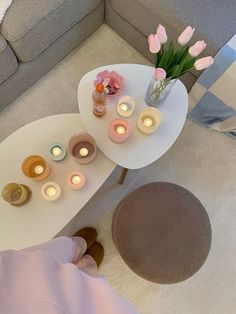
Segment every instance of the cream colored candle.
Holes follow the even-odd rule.
[[[157,109],[152,107],[148,107],[148,108],[143,109],[139,115],[138,119],[137,120],[137,126],[140,132],[141,132],[144,134],[150,134],[156,131],[156,130],[160,125],[162,121],[162,115],[160,111],[160,110]]]

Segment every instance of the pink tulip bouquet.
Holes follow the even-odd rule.
[[[171,86],[175,79],[194,68],[197,70],[202,70],[213,64],[213,58],[210,56],[198,59],[197,58],[200,53],[205,49],[206,45],[205,41],[197,41],[192,47],[188,44],[193,34],[195,29],[189,26],[182,32],[178,38],[178,45],[176,48],[171,40],[167,46],[167,40],[168,40],[165,27],[159,24],[157,28],[156,34],[151,34],[148,38],[149,48],[150,52],[156,55],[154,82],[151,82],[145,98],[149,104],[159,102],[161,99],[166,97],[166,90],[167,86]]]

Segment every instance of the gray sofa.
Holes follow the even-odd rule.
[[[132,45],[153,62],[153,56],[148,52],[147,41],[147,36],[151,33],[155,32],[157,24],[161,23],[166,26],[169,37],[176,41],[179,34],[187,25],[193,25],[196,29],[193,40],[204,39],[207,43],[207,48],[205,54],[215,55],[218,50],[231,38],[236,29],[236,21],[235,17],[236,7],[236,0],[227,0],[223,2],[219,0],[210,0],[206,1],[198,0],[105,0],[14,0],[13,4],[8,11],[1,26],[0,37],[0,109],[4,108],[44,74],[101,25],[104,21]],[[195,70],[181,78],[189,90],[199,74]]]
[[[1,25],[0,46],[0,109],[2,109],[16,98],[51,68],[57,64],[63,57],[69,53],[103,23],[104,19],[104,0],[14,0],[12,5],[7,12]]]

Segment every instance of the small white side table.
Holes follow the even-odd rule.
[[[81,79],[78,89],[78,102],[79,108],[83,122],[87,130],[96,140],[98,146],[105,155],[115,163],[124,168],[120,180],[120,184],[123,181],[128,169],[135,169],[145,167],[160,158],[174,143],[178,137],[184,125],[187,113],[188,105],[188,97],[186,89],[182,82],[177,80],[171,92],[163,104],[159,108],[163,116],[163,122],[156,132],[148,136],[139,132],[136,126],[136,121],[139,113],[146,105],[144,101],[144,96],[153,73],[154,69],[148,66],[133,64],[115,64],[95,69],[89,72]],[[136,108],[134,114],[129,119],[133,130],[131,135],[127,142],[120,144],[115,144],[111,142],[107,135],[109,122],[119,115],[116,110],[116,104],[117,100],[107,104],[107,114],[101,118],[96,118],[92,112],[92,93],[94,89],[94,81],[97,74],[106,69],[110,71],[114,70],[124,77],[125,81],[125,87],[122,94],[134,97],[136,104]]]
[[[0,145],[0,192],[6,184],[11,182],[22,183],[29,186],[32,191],[32,197],[30,201],[21,207],[16,207],[12,206],[3,200],[1,195],[0,200],[0,250],[9,249],[19,249],[49,240],[55,236],[82,208],[97,191],[116,166],[111,160],[104,156],[99,150],[96,158],[90,165],[80,165],[74,162],[71,156],[68,154],[66,159],[60,162],[54,162],[48,158],[48,149],[52,143],[59,142],[67,146],[70,137],[77,132],[86,132],[79,114],[62,114],[48,117],[35,121],[19,129],[4,140]],[[51,175],[45,180],[40,182],[36,182],[29,178],[25,177],[21,170],[21,164],[24,158],[33,154],[40,155],[46,159],[51,167]],[[48,181],[55,181],[62,187],[62,196],[57,200],[53,202],[49,202],[43,199],[40,193],[42,185]],[[86,177],[86,183],[83,189],[79,190],[71,190],[66,184],[66,176],[69,172],[74,170],[78,170],[84,173]]]

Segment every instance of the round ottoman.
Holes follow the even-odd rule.
[[[116,210],[113,218],[112,227],[112,234],[114,242],[123,259],[132,270],[143,278],[153,282],[165,284],[176,283],[187,279],[200,269],[207,257],[210,249],[211,241],[211,227],[209,218],[203,206],[197,198],[187,190],[182,187],[171,183],[159,182],[145,185],[139,188],[127,196],[120,204]]]

